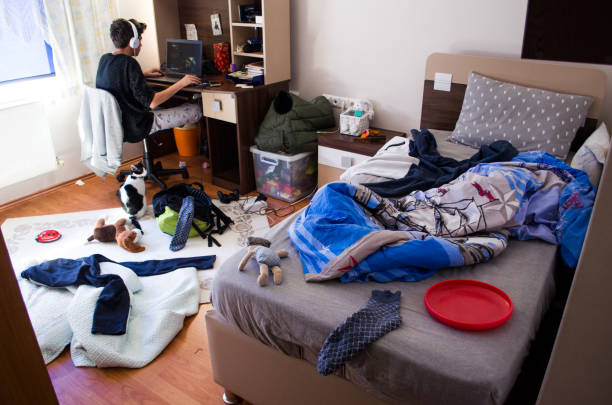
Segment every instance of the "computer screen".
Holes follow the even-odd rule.
[[[197,40],[166,39],[166,74],[170,75],[175,74],[179,75],[190,74],[198,76],[201,76],[202,68],[202,42]]]

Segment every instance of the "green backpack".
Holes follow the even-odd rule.
[[[165,211],[160,215],[156,219],[158,225],[161,231],[165,233],[170,235],[174,235],[176,226],[178,219],[179,213],[168,206],[165,206]],[[205,231],[209,228],[210,224],[197,218],[193,218],[193,222],[201,231]],[[189,232],[189,237],[199,236],[199,234],[193,224]]]
[[[226,230],[233,221],[217,207],[212,202],[212,201],[204,191],[202,184],[198,183],[187,184],[181,183],[160,191],[154,195],[152,202],[154,212],[158,225],[163,232],[174,236],[174,234],[183,199],[188,196],[194,197],[194,215],[191,230],[190,228],[189,237],[199,235],[204,239],[208,238],[208,246],[211,247],[213,243],[220,247],[220,243],[211,235],[216,233],[221,234]]]

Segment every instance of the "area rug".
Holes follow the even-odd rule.
[[[126,216],[124,211],[119,208],[7,219],[2,225],[2,231],[9,253],[13,267],[17,274],[34,263],[59,258],[69,258],[73,259],[99,253],[117,262],[213,255],[217,257],[213,269],[198,271],[201,293],[200,303],[210,302],[210,286],[216,271],[229,256],[246,245],[247,237],[252,235],[261,236],[270,229],[266,215],[245,214],[238,203],[223,204],[216,200],[212,201],[235,222],[221,235],[214,235],[221,245],[208,247],[208,241],[198,236],[190,238],[184,248],[174,253],[169,248],[171,236],[160,231],[157,225],[150,205],[145,216],[140,221],[144,234],[140,243],[146,247],[145,251],[138,253],[130,253],[114,243],[87,242],[87,238],[91,235],[96,222],[100,218],[104,218],[107,223],[113,223],[118,219]],[[54,229],[62,235],[58,241],[47,243],[38,243],[35,238],[42,230]]]

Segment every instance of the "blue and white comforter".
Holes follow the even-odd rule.
[[[510,162],[489,163],[477,165],[446,185],[425,191],[416,191],[398,199],[385,199],[366,188],[345,183],[331,183],[319,190],[310,204],[289,230],[289,236],[299,252],[307,282],[339,278],[342,282],[375,280],[379,282],[398,281],[418,281],[431,275],[440,268],[474,264],[492,259],[506,248],[510,236],[523,240],[537,238],[560,245],[562,258],[570,266],[575,266],[578,260],[594,202],[595,192],[586,174],[543,152],[529,152],[520,154]]]

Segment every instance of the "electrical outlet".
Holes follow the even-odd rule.
[[[337,96],[325,94],[323,96],[327,98],[333,108],[344,110],[345,106],[345,102],[346,98]]]
[[[369,100],[336,96],[335,95],[323,94],[323,96],[327,98],[333,108],[334,116],[337,123],[339,119],[339,115],[345,111],[353,109],[359,103],[364,111],[366,111],[370,120],[373,119],[374,113],[373,105]]]

